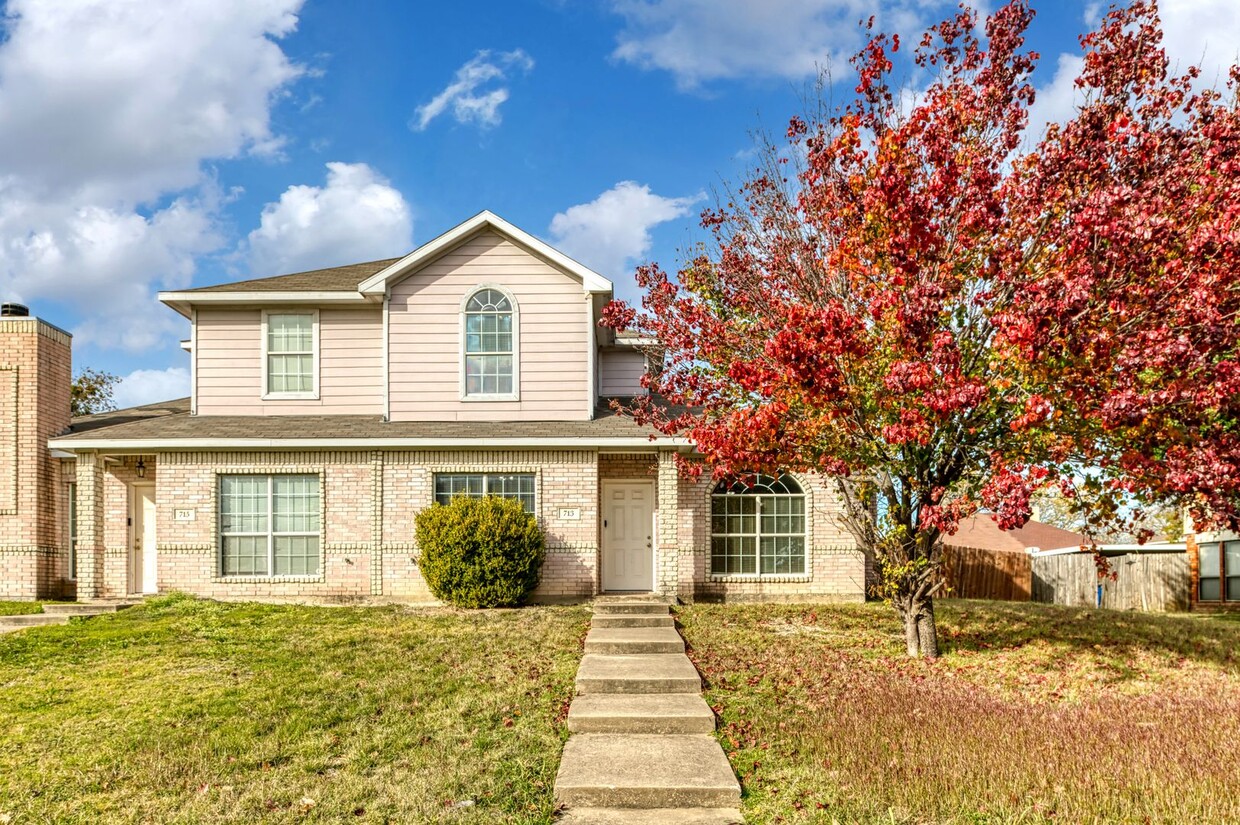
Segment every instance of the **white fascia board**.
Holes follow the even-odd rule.
[[[170,305],[179,303],[188,305],[195,304],[222,303],[234,304],[301,303],[364,303],[372,299],[358,293],[342,291],[227,291],[199,293],[192,292],[161,292],[157,295],[160,301]]]
[[[49,449],[71,452],[86,450],[114,451],[147,453],[163,450],[182,451],[205,450],[316,450],[419,449],[479,449],[524,448],[623,449],[669,447],[687,448],[691,446],[687,439],[677,438],[618,437],[580,438],[530,437],[464,440],[455,438],[401,437],[367,439],[347,438],[282,438],[272,439],[250,438],[111,439],[101,437],[89,439],[49,439]]]
[[[563,270],[581,279],[586,293],[611,293],[614,288],[611,281],[491,212],[485,210],[443,233],[359,284],[358,291],[369,295],[382,294],[391,281],[437,256],[484,227],[493,228]]]

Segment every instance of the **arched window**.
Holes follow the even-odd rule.
[[[516,360],[516,312],[512,299],[498,288],[484,287],[474,292],[465,302],[463,316],[463,340],[462,397],[466,399],[510,399],[516,397],[518,390]]]
[[[711,573],[718,574],[753,575],[793,575],[806,573],[806,526],[804,493],[795,480],[787,476],[775,477],[756,475],[717,485],[712,496],[712,528]]]

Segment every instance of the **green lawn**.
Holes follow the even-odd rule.
[[[35,614],[43,612],[42,609],[43,602],[37,601],[6,601],[0,600],[0,616]]]
[[[563,723],[589,615],[585,608],[538,608],[485,612],[228,604],[174,597],[156,599],[116,615],[0,635],[0,822],[196,822],[548,822],[552,814],[552,785],[566,731]]]
[[[945,601],[937,605],[946,655],[937,662],[912,661],[903,656],[903,635],[889,608],[879,604],[832,607],[703,605],[682,608],[678,616],[695,662],[708,682],[706,698],[721,716],[718,736],[743,783],[745,812],[750,822],[999,823],[1240,823],[1240,623],[1225,617],[1148,615],[976,601]]]

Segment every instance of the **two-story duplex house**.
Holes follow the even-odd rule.
[[[803,475],[760,479],[755,487],[681,478],[675,454],[692,452],[692,444],[658,435],[609,410],[608,398],[641,393],[644,353],[599,325],[600,310],[613,297],[610,281],[487,211],[400,258],[160,294],[161,301],[190,320],[191,398],[68,421],[70,337],[30,316],[0,319],[0,599],[72,595],[84,600],[177,590],[217,598],[430,601],[417,561],[413,521],[419,510],[460,494],[517,498],[540,522],[548,543],[538,600],[583,599],[604,591],[649,591],[686,598],[863,599],[865,559],[833,517],[838,505],[826,480]]]

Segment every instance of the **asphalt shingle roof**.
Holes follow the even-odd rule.
[[[188,293],[308,291],[329,292],[356,292],[358,284],[402,258],[387,259],[256,279],[228,283],[180,291]]]
[[[448,440],[485,445],[488,440],[520,438],[555,438],[578,439],[605,438],[639,438],[655,433],[652,429],[637,425],[630,417],[619,414],[604,406],[599,408],[593,420],[553,421],[425,421],[385,422],[377,415],[193,416],[189,414],[189,398],[74,419],[69,433],[56,439],[69,447],[75,441],[102,439],[130,442],[178,439],[354,439],[358,440],[399,438]]]

